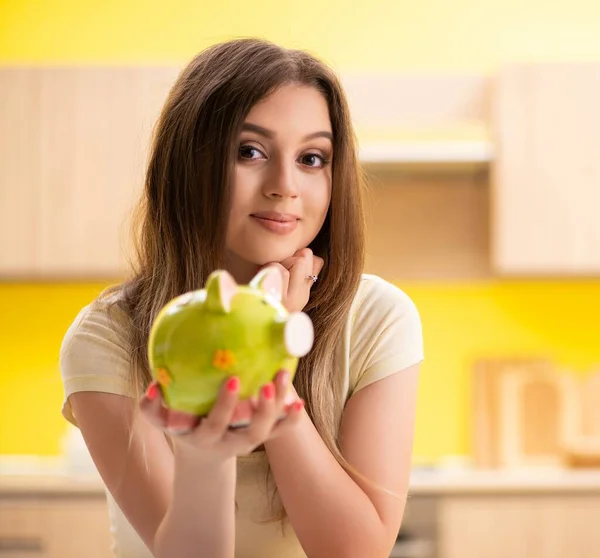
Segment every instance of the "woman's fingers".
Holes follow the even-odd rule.
[[[310,256],[299,256],[294,258],[289,271],[289,285],[287,293],[289,299],[293,300],[296,304],[292,306],[294,310],[298,311],[303,309],[307,302],[310,295],[310,289],[313,281],[309,278],[312,274],[312,252]]]
[[[200,421],[200,417],[192,414],[171,409],[167,411],[166,429],[169,434],[176,435],[186,434],[194,430],[198,425]]]
[[[288,405],[285,405],[283,418],[273,427],[269,437],[272,439],[276,438],[297,425],[300,421],[305,404],[303,400],[297,400]]]
[[[310,296],[310,292],[313,282],[311,278],[313,274],[313,255],[311,249],[305,248],[296,252],[294,256],[283,261],[281,265],[286,268],[289,274],[288,288],[286,292],[285,303],[286,308],[291,312],[301,311],[306,305]]]
[[[149,386],[145,395],[140,402],[140,409],[142,413],[151,424],[160,429],[172,434],[181,434],[186,433],[194,429],[199,422],[199,418],[191,414],[170,409],[164,405],[164,401],[160,385],[156,382],[152,382]]]
[[[140,402],[141,412],[154,426],[179,439],[184,443],[211,451],[218,455],[242,455],[250,452],[268,440],[277,436],[298,422],[304,402],[298,399],[290,380],[291,376],[289,372],[281,369],[272,381],[262,387],[256,402],[249,398],[239,401],[240,379],[234,376],[224,383],[214,406],[206,417],[199,417],[165,407],[160,386],[156,382],[150,385],[146,394]]]
[[[149,386],[145,394],[142,398],[139,404],[140,410],[143,416],[153,425],[158,428],[163,429],[166,427],[168,410],[164,405],[160,386],[157,382],[153,382]]]
[[[256,403],[253,399],[247,398],[249,399],[239,400],[236,406],[230,423],[229,428],[239,428],[247,426],[251,421],[258,403],[258,399],[256,399]]]
[[[262,267],[275,266],[280,270],[283,278],[283,303],[290,312],[302,311],[306,305],[310,297],[310,291],[314,284],[312,277],[316,276],[318,277],[324,265],[324,260],[317,256],[315,256],[310,248],[303,248],[294,252],[294,255],[280,262],[272,262]]]
[[[240,387],[240,379],[235,376],[225,382],[221,388],[219,395],[213,407],[209,413],[202,421],[198,430],[201,434],[213,439],[221,437],[229,427],[233,419],[236,407],[238,403],[238,395]]]
[[[282,263],[278,262],[272,262],[259,268],[262,269],[269,267],[273,267],[278,269],[281,275],[282,279],[282,299],[284,303],[286,298],[286,294],[288,291],[290,274],[287,268]]]
[[[284,404],[287,393],[288,395],[290,384],[290,376],[289,371],[285,370],[280,370],[276,375],[274,379],[274,383],[276,392],[276,401],[278,405]]]
[[[286,406],[288,405],[297,399],[291,385],[289,372],[286,370],[280,370],[275,377],[274,381],[276,388],[276,398],[278,410],[278,421],[286,417]]]
[[[276,389],[274,384],[271,382],[262,387],[260,391],[259,402],[251,423],[243,432],[240,432],[251,447],[252,450],[263,443],[268,437],[269,432],[272,428],[277,416]]]
[[[318,277],[322,270],[324,266],[324,259],[320,257],[314,255],[312,260],[313,266],[313,275],[315,275]]]

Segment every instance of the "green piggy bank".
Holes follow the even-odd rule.
[[[313,346],[314,334],[312,322],[304,312],[289,313],[282,303],[282,275],[275,267],[267,267],[257,273],[248,285],[238,285],[230,274],[223,270],[213,272],[209,277],[204,289],[188,292],[173,299],[162,308],[152,325],[148,343],[148,355],[152,376],[160,384],[166,405],[172,409],[201,416],[206,415],[214,405],[223,382],[233,375],[240,377],[239,400],[248,401],[258,396],[261,386],[271,381],[280,369],[289,370],[291,380],[295,374],[299,358],[307,354]],[[241,426],[244,421],[238,420],[236,425]]]

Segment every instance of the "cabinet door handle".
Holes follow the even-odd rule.
[[[38,538],[29,538],[5,537],[0,539],[0,558],[44,558],[46,554],[43,547],[42,540]]]
[[[427,539],[423,539],[413,538],[415,539],[403,540],[398,541],[392,550],[389,558],[433,558],[435,554],[433,542]]]

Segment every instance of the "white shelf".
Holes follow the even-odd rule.
[[[359,147],[359,160],[364,163],[389,164],[445,164],[449,163],[466,164],[488,164],[493,160],[494,152],[492,142],[482,141],[403,141],[399,142],[366,142]]]

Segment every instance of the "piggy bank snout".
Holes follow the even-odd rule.
[[[284,329],[284,340],[285,346],[290,355],[294,357],[302,357],[306,355],[312,347],[314,340],[314,330],[312,322],[306,313],[300,312],[290,314],[286,321]]]

